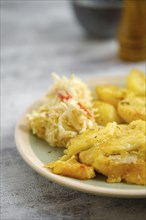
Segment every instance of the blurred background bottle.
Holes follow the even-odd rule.
[[[76,16],[78,20],[81,25],[90,36],[93,36],[97,38],[111,38],[116,36],[117,31],[121,15],[121,13],[123,6],[123,0],[72,0],[72,5]]]
[[[146,59],[146,8],[146,0],[124,0],[124,6],[123,13],[122,15],[118,33],[118,38],[120,47],[119,51],[119,55],[122,60],[131,61],[141,61]]]

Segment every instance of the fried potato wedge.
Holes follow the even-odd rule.
[[[53,173],[65,176],[69,176],[75,178],[84,180],[86,179],[90,179],[95,177],[95,173],[93,168],[84,164],[80,163],[76,160],[75,156],[72,156],[69,160],[65,161],[63,161],[57,160],[59,161],[49,163],[44,166],[46,168],[51,168],[53,172]]]
[[[95,121],[96,121],[98,125],[103,125],[104,127],[107,123],[111,122],[115,122],[114,121],[118,123],[119,124],[123,122],[123,121],[118,114],[117,111],[114,106],[108,103],[107,103],[100,101],[96,101],[93,103],[94,115]]]
[[[132,92],[128,90],[125,88],[113,85],[98,85],[100,86],[96,86],[96,93],[100,101],[103,101],[108,103],[116,107],[117,107],[118,103],[132,93]]]
[[[142,120],[146,120],[146,98],[144,97],[130,96],[128,97],[120,102],[119,101],[118,108],[118,112],[121,117],[125,122],[129,123],[135,120],[142,119]]]
[[[135,95],[144,96],[146,95],[146,75],[144,74],[145,73],[137,69],[132,69],[134,70],[131,70],[128,76],[127,81],[127,88],[131,90],[135,93],[137,94]]]

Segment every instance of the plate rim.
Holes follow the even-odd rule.
[[[33,151],[29,142],[29,130],[27,127],[25,117],[26,113],[27,113],[34,109],[34,106],[40,102],[42,102],[43,98],[41,98],[37,100],[26,109],[25,113],[21,116],[16,124],[14,137],[15,135],[15,141],[17,149],[19,153],[25,162],[34,170],[42,176],[43,176],[51,181],[63,186],[86,193],[88,193],[100,196],[116,197],[121,198],[146,198],[146,188],[142,189],[121,189],[107,188],[100,186],[94,186],[89,184],[89,185],[83,182],[79,182],[77,179],[73,179],[69,177],[66,177],[54,174],[50,170],[43,167],[43,163],[37,157]],[[97,74],[96,79],[106,77],[106,79],[112,75],[108,75],[104,76],[98,75]],[[19,128],[23,125],[27,128],[25,133]],[[28,149],[24,147],[23,138],[26,137],[25,143],[25,147],[27,145]],[[26,150],[30,150],[31,155],[29,155],[26,151]],[[30,156],[33,156],[33,160],[30,159]],[[126,74],[123,74],[122,79],[123,77]],[[94,80],[91,81],[95,81],[95,77]],[[88,84],[90,84],[89,82],[88,80]],[[26,142],[27,139],[27,144]]]

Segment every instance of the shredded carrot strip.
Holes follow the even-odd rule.
[[[68,100],[72,98],[72,96],[68,94],[66,96],[61,94],[58,92],[58,94],[57,92],[58,96],[61,100],[62,101]],[[85,111],[90,118],[92,116],[89,110],[88,110],[79,102],[77,103],[79,107]]]
[[[69,100],[71,98],[73,98],[68,94],[65,96],[59,93],[58,92],[58,97],[62,100],[60,101]]]
[[[78,104],[82,110],[83,109],[87,114],[87,115],[91,117],[92,116],[89,110],[87,110],[79,101]]]

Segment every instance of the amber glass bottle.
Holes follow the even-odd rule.
[[[123,15],[122,15],[118,33],[118,39],[120,47],[119,51],[119,55],[122,60],[131,61],[139,61],[146,60],[146,0],[124,0],[124,4]]]

